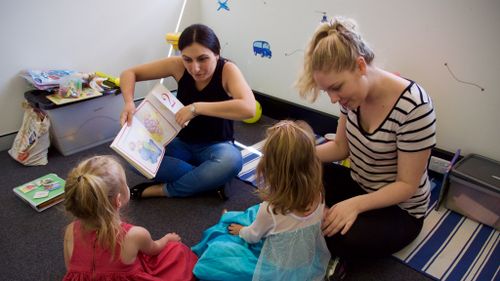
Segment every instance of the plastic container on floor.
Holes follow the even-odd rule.
[[[450,186],[445,201],[445,206],[450,209],[479,222],[489,225],[500,230],[500,162],[486,157],[475,154],[470,154],[457,163],[453,168],[450,174]]]
[[[73,154],[96,146],[110,141],[114,139],[121,127],[119,117],[124,105],[123,99],[120,94],[110,94],[73,103],[66,104],[58,106],[46,98],[47,92],[39,90],[25,92],[25,97],[29,103],[45,112],[51,121],[50,132],[51,143],[65,156]]]

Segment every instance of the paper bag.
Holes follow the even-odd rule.
[[[24,101],[22,105],[24,112],[23,122],[18,132],[11,148],[8,152],[14,159],[23,164],[29,166],[45,165],[48,163],[47,158],[47,154],[50,144],[49,133],[50,121],[45,113],[32,107],[28,102]]]

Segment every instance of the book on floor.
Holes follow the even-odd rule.
[[[51,173],[36,179],[17,187],[13,188],[14,193],[38,212],[42,211],[63,201],[64,199],[64,190],[65,180],[53,173]]]
[[[175,113],[184,106],[171,92],[160,83],[157,83],[138,106],[135,111],[131,125],[124,124],[112,143],[110,147],[125,159],[148,179],[153,179],[158,170],[163,157],[166,145],[171,142],[182,128],[175,120]]]

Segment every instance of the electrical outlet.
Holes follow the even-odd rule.
[[[444,160],[444,159],[433,156],[432,155],[430,161],[429,165],[429,169],[435,172],[442,174],[446,173],[447,170],[450,164],[450,161]]]

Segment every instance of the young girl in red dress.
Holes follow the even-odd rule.
[[[188,247],[181,243],[179,235],[170,232],[158,240],[153,240],[148,230],[142,227],[130,225],[122,221],[120,217],[120,209],[128,203],[130,196],[125,174],[122,167],[117,160],[110,156],[95,156],[80,163],[69,173],[65,187],[65,209],[74,216],[75,220],[67,226],[64,238],[64,259],[68,271],[63,280],[194,280],[192,270],[197,260],[196,256]]]

